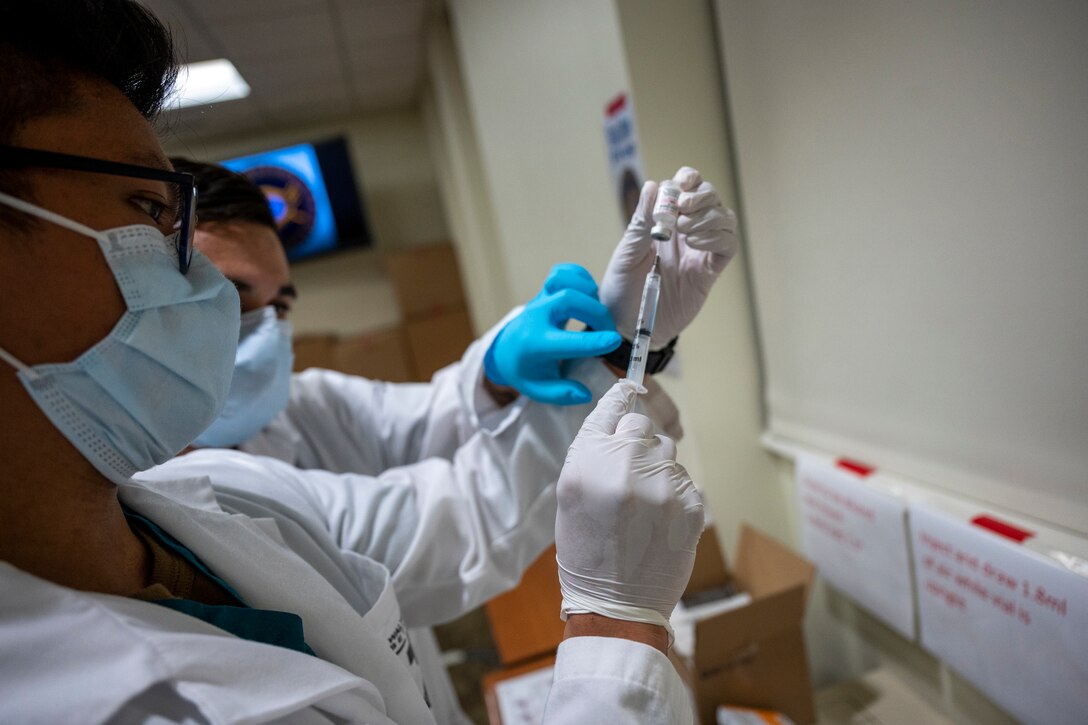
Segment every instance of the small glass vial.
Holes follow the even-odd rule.
[[[651,237],[657,241],[666,241],[671,238],[679,213],[678,201],[681,190],[678,184],[670,179],[660,184],[652,215],[652,219],[655,223],[651,231]]]

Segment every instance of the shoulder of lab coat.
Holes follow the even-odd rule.
[[[563,642],[558,650],[553,683],[546,706],[545,723],[666,723],[681,725],[694,722],[692,705],[686,689],[673,666],[665,655],[650,646],[624,639],[600,637],[574,637]]]
[[[306,469],[372,474],[432,457],[450,458],[477,430],[497,434],[516,423],[527,406],[539,405],[523,397],[505,407],[498,407],[483,385],[483,358],[497,335],[522,309],[517,307],[468,348],[460,361],[438,371],[429,383],[388,383],[316,368],[293,375],[289,405],[257,436],[238,447],[245,452],[277,458]],[[653,420],[661,431],[677,440],[682,436],[678,411],[672,401],[653,379],[645,381],[649,392],[640,400],[641,410]],[[569,374],[584,382],[598,399],[616,379],[596,359],[573,362]],[[590,406],[578,406],[569,411],[583,416]]]
[[[0,563],[0,644],[0,722],[131,722],[141,713],[178,714],[200,722],[260,722],[286,717],[299,722],[430,722],[430,715],[406,665],[393,653],[377,625],[367,619],[369,594],[382,587],[384,569],[372,562],[363,570],[315,538],[307,547],[298,531],[271,538],[268,525],[211,505],[191,507],[179,502],[187,498],[207,505],[200,478],[162,487],[174,495],[169,498],[137,483],[120,486],[121,500],[180,540],[255,607],[292,612],[303,618],[306,640],[320,657],[240,639],[187,615],[146,602],[121,597],[72,591]]]
[[[147,602],[71,590],[40,579],[0,562],[0,583],[5,593],[0,599],[0,639],[4,654],[0,659],[0,722],[96,723],[131,720],[130,702],[148,712],[185,714],[193,722],[261,721],[307,707],[310,703],[344,694],[362,710],[380,715],[383,700],[373,687],[344,669],[301,653],[241,640],[199,620]]]

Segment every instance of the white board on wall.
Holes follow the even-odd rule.
[[[1005,0],[982,4],[772,0],[718,0],[718,19],[736,150],[741,203],[764,357],[770,432],[836,454],[851,455],[960,495],[1000,506],[1083,534],[1088,533],[1088,133],[1088,42],[1088,3]]]

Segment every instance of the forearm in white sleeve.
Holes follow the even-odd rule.
[[[245,452],[277,458],[302,468],[375,475],[385,470],[434,457],[452,459],[457,449],[479,430],[494,430],[509,424],[528,401],[522,399],[522,406],[500,408],[487,392],[483,382],[483,357],[497,334],[521,310],[517,307],[467,349],[461,360],[437,372],[429,383],[388,383],[321,369],[311,369],[293,376],[291,396],[286,409],[259,435],[239,447]],[[645,381],[649,392],[642,400],[646,412],[664,433],[677,440],[682,436],[676,407],[651,378]],[[579,378],[590,377],[589,387],[598,398],[614,380],[597,359],[572,362],[571,366],[582,369]],[[588,410],[592,406],[578,406],[575,410]]]
[[[664,654],[650,646],[625,639],[583,636],[568,639],[559,646],[552,685],[548,698],[544,720],[544,725],[564,725],[578,723],[607,723],[611,725],[658,723],[673,725],[685,725],[695,722],[689,694],[672,664]]]
[[[487,394],[464,396],[462,366],[481,358],[506,320],[469,346],[461,360],[438,371],[429,383],[390,383],[313,367],[292,377],[291,394],[287,406],[259,435],[239,447],[245,452],[278,458],[301,468],[372,474],[432,457],[452,458],[458,447],[474,433],[479,423],[499,407]]]

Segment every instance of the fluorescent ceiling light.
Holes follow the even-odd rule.
[[[251,89],[232,63],[226,59],[212,60],[186,64],[180,68],[177,80],[168,100],[168,106],[175,108],[204,105],[244,98],[249,95]]]

